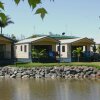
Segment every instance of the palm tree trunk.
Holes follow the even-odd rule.
[[[78,63],[80,60],[79,59],[80,57],[78,55]]]
[[[2,26],[1,28],[1,35],[2,33]]]

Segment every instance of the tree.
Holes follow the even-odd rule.
[[[78,63],[81,55],[82,49],[83,48],[79,47],[78,48],[77,47],[75,51],[74,49],[72,53],[74,53],[74,55],[77,55],[78,59]]]
[[[96,45],[94,44],[93,48],[92,48],[94,53],[95,53],[97,49],[96,50]]]
[[[42,0],[27,0],[29,5],[32,10],[35,8],[36,8],[35,14],[40,14],[40,15],[43,20],[44,17],[47,13],[46,9],[44,7],[40,7],[38,8],[37,6],[43,3]],[[0,1],[0,19],[3,21],[7,20],[6,19],[6,14],[3,12],[5,8],[4,5],[4,3]],[[25,2],[24,1],[26,0],[13,0],[15,3],[16,4],[18,5],[20,2],[21,1]],[[53,1],[55,0],[51,0],[49,1]]]
[[[17,41],[16,37],[13,33],[11,36],[11,38],[12,40]]]
[[[97,48],[98,53],[100,54],[100,43]]]
[[[10,24],[11,24],[15,23],[9,19],[11,18],[7,17],[5,21],[5,22],[1,20],[0,21],[1,33],[2,35],[2,28],[4,28]]]

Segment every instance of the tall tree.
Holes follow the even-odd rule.
[[[1,18],[0,22],[1,32],[2,35],[2,28],[4,28],[10,24],[14,24],[14,22],[10,20],[12,19],[10,18],[8,16],[4,22]]]

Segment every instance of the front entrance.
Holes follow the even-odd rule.
[[[43,50],[46,50],[46,54],[45,52],[44,57],[39,57],[41,58],[37,57],[33,57],[33,62],[55,62],[56,60],[56,55],[54,51],[52,51],[52,45],[33,45],[33,47],[31,47],[40,52]]]
[[[0,45],[0,59],[4,59],[5,47],[5,45],[1,44]]]

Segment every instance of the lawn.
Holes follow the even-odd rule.
[[[43,66],[47,67],[51,67],[58,66],[58,67],[63,66],[67,66],[65,67],[70,66],[86,66],[91,67],[89,66],[94,67],[95,67],[99,69],[100,69],[100,62],[73,62],[69,63],[17,63],[13,65],[9,65],[13,67],[13,66],[16,67],[14,66],[19,67],[45,67]]]

